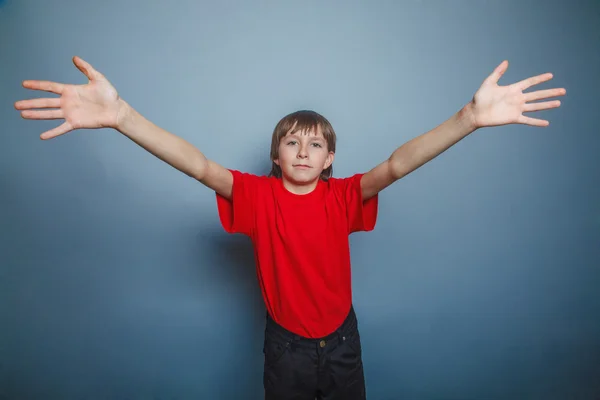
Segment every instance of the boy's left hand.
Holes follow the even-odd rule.
[[[483,83],[474,96],[469,106],[472,121],[475,129],[486,127],[510,124],[524,124],[534,126],[549,126],[549,121],[525,116],[522,113],[551,109],[559,107],[561,103],[557,100],[534,103],[529,102],[565,95],[567,91],[563,88],[548,89],[525,93],[522,92],[532,86],[551,80],[553,75],[548,73],[528,78],[508,86],[499,86],[497,82],[507,69],[509,61],[503,61]]]

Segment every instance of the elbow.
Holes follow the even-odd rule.
[[[405,164],[400,160],[396,157],[391,157],[388,161],[388,176],[390,176],[391,180],[395,181],[401,179],[405,174],[406,176],[405,169]]]
[[[393,155],[388,161],[389,163],[390,175],[396,180],[400,179],[404,177],[412,172],[418,168],[426,162],[426,157],[421,151],[415,150],[411,152],[402,152],[402,153]]]
[[[193,178],[199,181],[203,181],[208,173],[209,163],[206,157],[202,155],[196,155],[190,163],[190,166],[188,175]]]

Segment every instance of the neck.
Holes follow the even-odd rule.
[[[282,181],[285,188],[291,193],[299,195],[303,195],[311,193],[316,187],[320,178],[310,182],[302,183],[297,183],[289,180],[284,176],[282,176]]]

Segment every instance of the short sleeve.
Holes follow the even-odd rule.
[[[376,224],[378,211],[378,194],[363,202],[361,183],[361,179],[364,174],[356,174],[348,178],[344,179],[345,183],[345,199],[349,233],[361,231],[369,231],[373,230]]]
[[[240,233],[251,236],[254,226],[254,213],[256,201],[256,187],[259,179],[257,176],[235,170],[230,170],[233,176],[232,198],[228,199],[216,192],[217,207],[221,224],[225,231],[229,233]]]

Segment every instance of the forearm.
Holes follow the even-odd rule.
[[[400,179],[439,155],[471,133],[475,130],[475,124],[472,115],[471,104],[469,103],[453,116],[437,127],[407,142],[395,150],[389,159],[390,166],[394,180]]]
[[[123,100],[120,100],[121,104],[119,115],[115,129],[140,146],[163,161],[167,163],[189,176],[201,181],[208,167],[208,160],[198,149],[188,142],[181,138],[157,126],[144,117]]]

